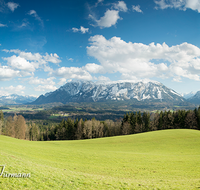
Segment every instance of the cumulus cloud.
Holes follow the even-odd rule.
[[[30,15],[34,17],[35,19],[39,21],[41,26],[44,27],[44,24],[42,19],[40,18],[35,10],[30,10],[28,13],[28,15]]]
[[[121,79],[133,79],[157,77],[185,77],[194,80],[200,80],[199,76],[200,74],[200,49],[192,44],[184,43],[174,46],[169,47],[167,44],[156,44],[152,43],[147,45],[140,43],[125,42],[120,37],[114,37],[108,40],[104,36],[100,35],[95,35],[89,39],[91,45],[87,47],[87,51],[88,55],[95,57],[101,64],[101,71],[103,70],[107,72],[112,73],[118,72],[121,73]],[[99,69],[88,70],[86,66],[84,67],[90,72],[95,72]],[[94,65],[87,65],[92,68],[96,66],[98,69],[98,66]]]
[[[35,89],[33,90],[38,91],[46,91],[50,90],[53,91],[57,89],[58,88],[54,85],[57,84],[53,81],[57,78],[53,77],[45,78],[31,77],[28,79],[29,83],[30,84],[35,85],[39,85],[33,88]]]
[[[119,12],[127,12],[128,10],[126,3],[123,1],[119,1],[116,3],[112,3],[107,5],[111,5],[110,9],[107,9],[103,16],[98,19],[95,14],[95,13],[91,11],[91,7],[89,7],[91,14],[89,14],[89,18],[93,20],[95,24],[91,24],[92,26],[97,27],[97,26],[101,28],[101,29],[110,27],[116,24],[119,19],[123,20],[122,19],[119,15]],[[99,5],[97,4],[103,1],[98,1],[96,5]]]
[[[92,80],[92,76],[83,68],[75,67],[63,67],[59,68],[55,71],[54,71],[53,75],[67,79],[79,79],[88,80]]]
[[[57,64],[61,62],[60,58],[59,57],[56,53],[52,54],[45,53],[47,54],[43,55],[42,55],[38,53],[25,52],[17,49],[12,50],[8,50],[4,49],[3,51],[9,53],[13,53],[18,54],[18,56],[14,55],[10,57],[5,57],[2,59],[7,61],[7,65],[9,65],[11,69],[20,71],[20,73],[22,76],[27,75],[32,75],[36,70],[37,69],[41,68],[46,72],[50,72],[54,71],[48,66],[48,63],[52,63]],[[30,73],[31,72],[33,73]]]
[[[144,13],[143,12],[140,8],[140,5],[134,6],[136,5],[132,5],[132,10],[140,13]]]
[[[6,90],[6,91],[14,93],[17,92],[23,92],[21,91],[25,90],[26,87],[21,85],[15,86],[15,87],[11,85],[11,86],[3,88]]]
[[[26,89],[26,87],[21,85],[14,86],[10,85],[12,86],[5,87],[1,87],[1,88],[0,92],[2,96],[3,95],[7,96],[11,94],[24,94],[24,91],[22,91]]]
[[[35,70],[35,68],[33,64],[32,64],[24,58],[19,56],[14,55],[8,58],[4,58],[4,60],[7,60],[7,64],[11,66],[11,67],[15,69],[27,71],[32,72],[36,71]]]
[[[72,31],[75,32],[79,32],[79,31],[84,34],[88,32],[89,32],[89,28],[85,28],[82,26],[80,26],[80,29],[76,28],[72,28]]]
[[[7,5],[9,9],[13,12],[15,12],[13,11],[19,7],[19,4],[12,2],[8,2]]]
[[[109,9],[105,12],[104,16],[99,19],[100,20],[95,19],[95,17],[94,16],[90,14],[89,17],[94,21],[95,21],[96,24],[93,26],[98,26],[102,29],[103,28],[110,27],[116,24],[119,19],[120,19],[119,12],[118,10],[109,10]]]
[[[127,12],[128,10],[128,9],[125,2],[123,1],[118,1],[118,3],[114,3],[114,7],[115,9],[120,11]]]
[[[103,82],[107,82],[111,81],[110,78],[103,76],[99,76],[98,79],[98,81]]]
[[[65,84],[66,83],[66,79],[64,78],[59,79],[60,81],[58,82],[58,86],[59,84],[60,86]]]
[[[16,71],[7,66],[0,66],[0,81],[5,81],[10,80],[15,77],[20,76],[20,71]]]
[[[53,81],[57,78],[54,77],[44,78],[33,77],[32,77],[28,78],[29,83],[28,81],[28,83],[35,86],[34,89],[36,91],[53,91],[57,89],[58,88],[54,85],[57,84]],[[37,85],[39,86],[36,86]]]
[[[57,64],[61,62],[58,55],[56,53],[52,54],[51,52],[50,56],[47,52],[45,56],[43,56],[45,61],[47,62],[51,62],[52,63]]]
[[[19,57],[26,59],[26,60],[38,62],[41,64],[47,64],[45,63],[50,62],[56,64],[60,63],[61,61],[59,57],[56,53],[52,54],[51,52],[51,54],[45,53],[45,55],[42,55],[38,53],[25,52],[17,49],[9,50],[4,49],[3,51],[9,53],[14,53],[19,55]]]
[[[84,66],[85,70],[86,70],[91,73],[100,73],[105,72],[103,67],[100,65],[93,63],[89,63]]]
[[[154,2],[155,2],[157,6],[154,8],[159,9],[173,8],[181,10],[191,9],[199,12],[200,14],[200,1],[198,0],[154,0]]]
[[[52,85],[40,85],[34,88],[35,91],[50,91],[48,90],[53,91],[54,91],[58,88]]]
[[[55,82],[52,80],[55,80],[55,77],[51,77],[47,78],[43,79],[45,78],[32,77],[30,78],[29,79],[29,84],[34,84],[38,85],[36,84],[48,85],[46,84],[51,85],[55,85]]]

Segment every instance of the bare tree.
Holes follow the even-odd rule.
[[[125,135],[131,134],[131,125],[127,122],[125,122],[122,127],[122,134]]]
[[[76,139],[78,140],[82,138],[83,130],[83,121],[81,118],[80,121],[78,123],[75,135]]]
[[[83,132],[84,138],[91,139],[92,137],[92,121],[88,120],[89,121],[85,121],[83,129]]]
[[[26,128],[26,124],[25,120],[23,116],[20,115],[16,117],[14,115],[14,119],[15,133],[15,138],[24,139],[25,139]]]
[[[7,118],[6,125],[5,134],[8,136],[15,137],[15,133],[14,124],[12,116],[10,116]]]

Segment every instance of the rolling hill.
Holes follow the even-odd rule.
[[[31,174],[31,178],[11,178],[7,179],[0,177],[0,185],[1,189],[198,189],[200,185],[200,132],[196,130],[180,129],[167,130],[144,133],[132,135],[85,140],[69,141],[50,141],[42,142],[26,141],[0,135],[0,142],[1,147],[0,156],[0,165],[6,165],[5,172],[10,173],[18,173],[22,172]]]

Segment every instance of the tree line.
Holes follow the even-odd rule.
[[[122,119],[115,121],[111,120],[99,121],[94,118],[90,120],[83,121],[83,119],[77,120],[79,119],[74,120],[70,118],[66,120],[63,119],[59,124],[43,125],[38,125],[37,122],[30,121],[26,123],[26,122],[23,116],[19,115],[10,116],[5,120],[3,116],[3,111],[0,112],[0,132],[5,135],[17,138],[35,141],[40,140],[73,140],[86,139],[106,137],[112,136],[133,134],[138,133],[158,130],[169,129],[182,129],[180,128],[189,129],[196,129],[200,130],[200,107],[193,110],[184,111],[186,110],[179,110],[174,112],[168,111],[164,111],[154,113],[144,112],[134,112],[126,113]]]

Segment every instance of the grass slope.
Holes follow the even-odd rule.
[[[200,188],[200,131],[184,129],[176,130],[165,130],[132,135],[88,140],[66,141],[33,142],[15,139],[4,136],[0,136],[0,165],[6,164],[5,170],[9,173],[31,173],[31,178],[4,178],[0,177],[0,189],[69,189],[163,189],[196,189]]]

